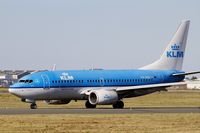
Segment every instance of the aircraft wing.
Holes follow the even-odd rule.
[[[186,85],[186,82],[176,82],[174,83],[166,83],[156,84],[144,85],[132,86],[124,87],[120,87],[116,88],[117,93],[118,92],[123,91],[135,90],[142,89],[147,89],[158,88],[167,87],[181,85]]]

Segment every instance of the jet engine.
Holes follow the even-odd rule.
[[[65,99],[61,100],[46,100],[44,101],[48,104],[58,104],[56,105],[61,104],[67,104],[72,100],[68,99]]]
[[[89,96],[89,102],[93,105],[97,105],[97,104],[101,105],[112,104],[118,101],[118,95],[116,91],[102,90],[94,90],[96,91],[92,91]]]

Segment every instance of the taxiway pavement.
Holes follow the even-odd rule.
[[[19,109],[15,108],[11,109],[0,109],[0,115],[9,115],[28,114],[129,114],[148,113],[200,113],[200,107],[146,107],[142,108],[131,108],[119,109],[103,108],[105,109],[100,108],[94,109],[80,109],[69,108],[71,109],[65,108],[48,108],[30,109]]]

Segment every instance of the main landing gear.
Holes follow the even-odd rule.
[[[124,105],[123,101],[117,101],[117,102],[113,104],[113,108],[116,109],[121,109],[125,106]],[[96,108],[96,105],[91,104],[89,101],[86,101],[85,106],[87,108]]]
[[[125,106],[124,105],[123,101],[117,101],[117,102],[113,104],[113,108],[116,109],[121,109]]]
[[[31,103],[30,108],[31,109],[37,109],[37,104],[35,103]]]
[[[85,104],[85,107],[88,108],[96,108],[96,105],[91,104],[88,100],[87,100]]]

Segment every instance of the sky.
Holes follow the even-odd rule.
[[[181,20],[190,19],[191,21],[185,57],[183,70],[187,71],[200,70],[200,0],[110,0],[16,0],[0,0],[0,70],[14,69],[13,70],[19,69],[32,70],[51,69],[54,63],[57,65],[57,69],[63,70],[74,69],[89,69],[93,68],[114,69],[135,69],[151,63],[159,58],[165,48],[180,24]]]

